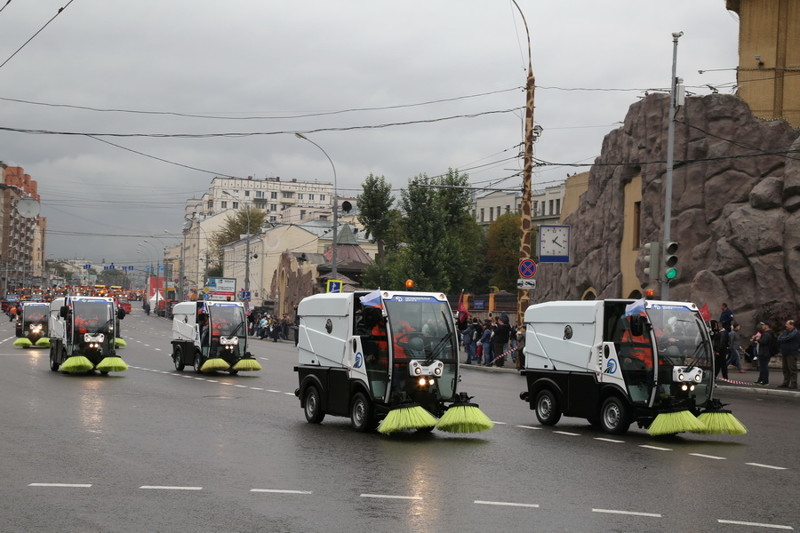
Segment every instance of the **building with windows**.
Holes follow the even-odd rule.
[[[473,206],[473,215],[477,223],[481,225],[489,225],[502,215],[510,212],[519,213],[521,204],[522,195],[520,191],[492,191],[476,197]],[[561,215],[565,191],[565,182],[558,184],[532,190],[532,201],[531,208],[532,220],[534,224],[557,224]]]
[[[8,290],[41,285],[43,281],[46,219],[39,216],[24,216],[17,207],[19,201],[23,198],[32,198],[39,202],[38,183],[20,167],[11,167],[0,162],[0,178],[2,183],[0,205],[0,260],[2,265],[3,289]]]

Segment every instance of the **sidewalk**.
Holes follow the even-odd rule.
[[[750,364],[746,364],[744,373],[740,373],[733,366],[728,369],[728,380],[723,380],[721,373],[716,378],[716,390],[723,392],[729,392],[734,391],[738,393],[766,396],[779,396],[787,398],[800,398],[800,389],[780,389],[776,387],[783,382],[783,375],[780,367],[770,366],[770,380],[767,386],[756,385],[755,382],[758,378],[759,371],[752,369]],[[459,368],[492,373],[518,373],[513,362],[507,360],[505,366],[501,367],[492,366],[490,367],[461,363]]]

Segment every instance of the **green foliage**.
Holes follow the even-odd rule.
[[[238,211],[233,215],[228,215],[225,222],[220,230],[213,232],[209,240],[210,244],[211,256],[214,259],[215,267],[209,267],[209,276],[212,270],[223,270],[222,265],[224,253],[224,246],[237,241],[241,239],[243,235],[260,233],[266,219],[266,212],[251,206],[248,206]]]
[[[503,290],[512,291],[516,290],[516,281],[518,274],[520,239],[520,215],[515,213],[506,213],[497,218],[489,227],[487,234],[487,262],[492,273],[489,284],[497,286]]]
[[[383,176],[378,177],[370,173],[362,184],[363,193],[356,198],[359,211],[358,220],[365,228],[367,237],[377,244],[379,257],[383,255],[385,241],[392,225],[391,208],[394,201],[391,195],[391,186]]]
[[[104,270],[99,272],[97,276],[97,283],[106,285],[125,286],[128,284],[126,282],[127,278],[124,271],[114,269],[116,270]]]

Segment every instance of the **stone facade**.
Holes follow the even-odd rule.
[[[691,300],[700,306],[707,303],[715,319],[721,302],[727,302],[747,332],[757,320],[782,321],[788,316],[797,317],[800,301],[800,133],[783,120],[767,121],[754,117],[745,103],[735,96],[717,94],[689,99],[676,115],[671,238],[679,243],[679,277],[671,285],[670,300]],[[621,293],[620,250],[624,226],[625,185],[640,175],[642,192],[637,244],[661,240],[663,217],[663,182],[665,177],[669,95],[651,95],[631,106],[622,126],[604,138],[602,153],[590,171],[588,190],[581,197],[578,209],[563,220],[573,228],[572,263],[565,265],[542,265],[533,300],[580,299],[589,291],[599,298],[628,297]],[[640,263],[636,269],[640,280],[645,280]]]

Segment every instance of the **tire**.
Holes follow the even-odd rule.
[[[56,351],[53,346],[50,349],[50,367],[51,371],[55,372],[59,370],[60,364],[61,363],[57,362],[55,357]]]
[[[350,415],[352,427],[359,432],[364,432],[371,431],[374,427],[373,420],[374,420],[372,403],[363,392],[358,392],[353,398],[351,402]]]
[[[549,389],[543,389],[536,395],[535,408],[537,418],[542,425],[551,426],[557,424],[561,417],[561,412],[558,400],[555,394]]]
[[[308,423],[317,424],[321,423],[324,418],[325,414],[322,410],[320,393],[316,386],[311,385],[306,388],[304,395],[304,411],[306,419]]]
[[[202,361],[202,357],[200,352],[196,352],[195,354],[193,366],[196,373],[201,373],[201,369],[202,363],[205,361]]]
[[[176,345],[173,350],[173,360],[176,371],[181,372],[185,369],[185,364],[183,360],[183,356],[181,347]]]
[[[608,434],[619,435],[627,432],[631,423],[630,414],[630,410],[627,404],[617,396],[610,396],[603,402],[600,413],[600,425],[602,430]]]

